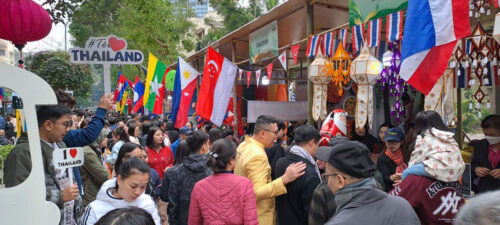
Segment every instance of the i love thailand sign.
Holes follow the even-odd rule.
[[[105,37],[90,37],[87,41],[84,48],[70,48],[69,51],[72,63],[85,64],[138,64],[142,63],[144,56],[142,52],[138,50],[128,50],[127,48],[128,44],[125,40],[112,35]]]

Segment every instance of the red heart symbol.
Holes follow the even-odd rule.
[[[109,41],[109,44],[112,50],[116,52],[124,48],[126,44],[126,43],[123,39],[119,39],[115,37],[110,37],[108,41]]]
[[[77,154],[77,150],[75,149],[70,149],[70,151],[69,152],[72,157],[75,158]]]

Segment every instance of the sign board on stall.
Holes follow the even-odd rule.
[[[104,87],[105,93],[111,93],[110,70],[110,64],[123,65],[133,65],[140,64],[144,61],[144,56],[142,52],[138,50],[127,50],[128,43],[125,40],[110,34],[108,37],[91,37],[86,41],[85,48],[70,48],[69,51],[70,59],[72,63],[81,64],[99,64],[103,65],[104,75]]]
[[[259,63],[263,60],[266,59],[278,56],[279,52],[278,43],[278,24],[276,20],[253,32],[249,36],[249,49],[250,61],[252,64]]]
[[[371,20],[376,19],[407,8],[408,0],[354,0],[349,0],[349,20],[350,26],[358,25],[363,24]]]

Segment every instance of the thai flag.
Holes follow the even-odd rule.
[[[322,48],[323,53],[328,56],[333,56],[334,53],[333,50],[335,47],[334,42],[334,38],[335,32],[329,32],[324,34]]]
[[[389,42],[393,42],[397,40],[402,40],[403,36],[403,11],[400,11],[387,15],[386,26],[386,40]]]
[[[0,104],[3,100],[4,102],[4,89],[2,88],[0,88]]]
[[[353,53],[357,52],[362,49],[361,48],[364,42],[364,35],[365,31],[364,24],[360,24],[352,27],[352,39]]]
[[[382,18],[379,18],[368,22],[368,32],[367,39],[368,47],[375,47],[379,46],[380,41],[381,37],[381,30]]]
[[[470,55],[472,52],[473,47],[472,44],[471,40],[465,40],[465,51],[467,55]]]
[[[306,56],[309,57],[315,57],[318,53],[319,47],[320,49],[321,36],[317,35],[311,35],[309,39],[308,46],[306,52]]]
[[[347,40],[348,28],[346,28],[341,30],[340,29],[339,35],[340,37],[338,38],[342,41],[343,47],[346,47],[347,45]]]
[[[400,73],[401,77],[407,81],[412,86],[424,94],[427,95],[447,68],[448,61],[458,40],[471,34],[468,14],[469,8],[469,0],[409,0],[404,32],[402,51],[402,63]]]

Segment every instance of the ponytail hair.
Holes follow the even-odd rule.
[[[211,151],[208,153],[209,159],[207,165],[216,173],[220,173],[226,171],[227,166],[230,161],[235,158],[237,153],[235,144],[231,140],[225,139],[220,139],[213,143]]]

